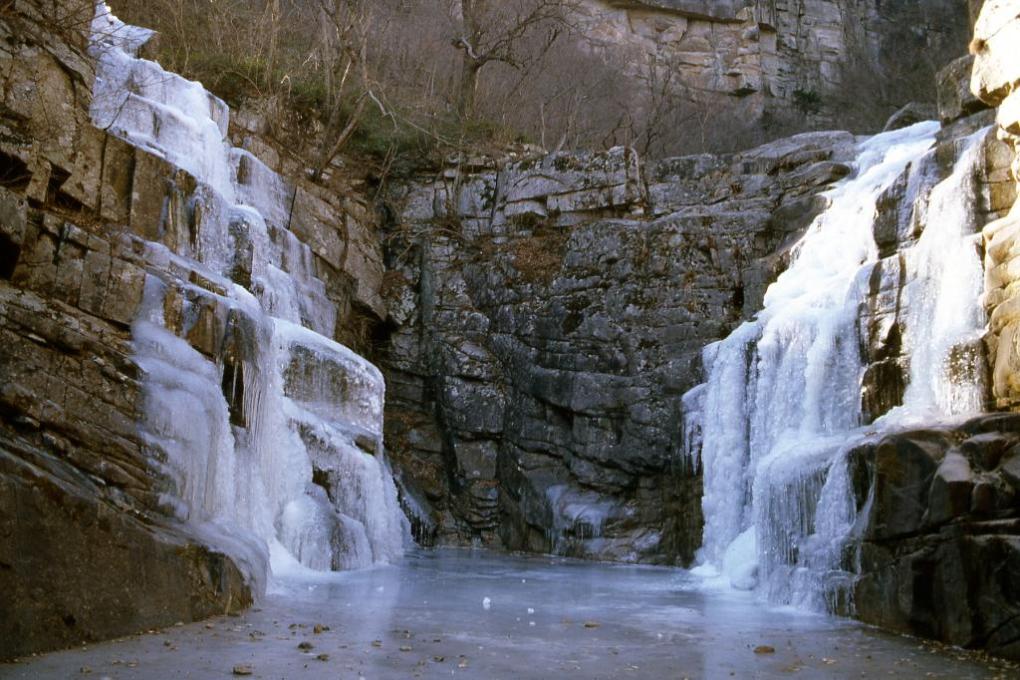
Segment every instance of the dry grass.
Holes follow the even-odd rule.
[[[563,228],[548,228],[542,227],[529,236],[520,237],[513,241],[510,247],[512,264],[527,283],[548,286],[561,271],[569,237],[569,231]]]

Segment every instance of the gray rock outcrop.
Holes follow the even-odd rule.
[[[789,248],[826,202],[818,193],[848,173],[855,139],[847,133],[804,134],[734,156],[695,156],[643,165],[633,152],[622,148],[599,154],[557,154],[514,159],[464,159],[437,178],[407,185],[394,194],[387,287],[392,329],[381,363],[389,384],[386,437],[389,455],[407,492],[419,535],[445,542],[481,541],[506,548],[629,561],[688,563],[701,539],[699,476],[680,463],[680,396],[699,381],[700,350],[758,309],[766,286],[784,266]]]

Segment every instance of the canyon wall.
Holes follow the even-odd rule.
[[[342,480],[383,466],[383,440],[416,538],[423,544],[471,544],[621,561],[690,564],[702,540],[702,469],[682,454],[702,433],[684,422],[683,395],[705,378],[701,351],[761,310],[766,288],[790,263],[793,246],[831,201],[824,193],[850,174],[860,140],[845,132],[805,133],[737,154],[689,156],[645,163],[632,151],[454,156],[434,172],[390,184],[377,213],[366,186],[337,163],[315,184],[303,163],[269,142],[259,115],[233,115],[215,98],[202,99],[203,121],[228,159],[226,184],[238,204],[224,199],[187,153],[173,159],[160,150],[159,133],[189,127],[149,102],[129,124],[95,126],[89,114],[97,65],[88,48],[92,3],[35,0],[0,7],[0,93],[0,652],[3,657],[94,640],[245,607],[258,597],[267,569],[258,531],[278,536],[305,565],[339,568],[372,562],[363,507],[389,493],[351,494]],[[857,610],[865,621],[1010,653],[1015,642],[1016,488],[1014,420],[995,419],[861,446],[853,471],[860,508],[878,498],[863,536]],[[673,57],[692,87],[748,106],[748,116],[807,114],[815,126],[838,120],[839,95],[858,91],[841,64],[858,64],[857,76],[893,75],[909,61],[897,47],[949,57],[961,53],[967,26],[965,3],[708,2],[609,2],[617,14],[597,30]],[[902,402],[911,357],[899,340],[902,255],[921,235],[912,200],[951,174],[967,140],[997,116],[1005,142],[983,135],[973,174],[974,228],[985,226],[992,406],[1013,409],[1018,399],[1013,255],[1016,123],[1015,3],[991,1],[977,24],[976,55],[956,60],[940,73],[940,131],[934,154],[881,195],[873,236],[881,257],[862,308],[863,411],[871,421]],[[262,470],[269,410],[287,415],[274,431],[302,454],[281,514],[227,537],[197,529],[181,512],[230,504],[176,468],[196,440],[218,438],[238,471]],[[153,389],[170,352],[198,377],[179,391]],[[190,401],[217,415],[216,430],[194,432],[172,409]],[[340,342],[377,361],[387,384],[384,439],[379,374]],[[170,91],[157,81],[127,86],[135,99]],[[981,366],[982,350],[971,346],[961,365]],[[137,125],[151,125],[152,141],[139,142]],[[972,67],[979,101],[966,86]],[[289,320],[280,336],[272,316]],[[927,591],[918,584],[947,573]]]
[[[1002,414],[980,417],[955,427],[936,427],[897,434],[858,448],[851,457],[858,506],[872,508],[861,533],[860,578],[855,591],[856,613],[863,620],[895,630],[931,637],[962,646],[981,648],[1015,659],[1020,657],[1020,457],[1017,415]],[[1016,0],[986,1],[977,20],[971,56],[961,58],[942,73],[940,98],[944,120],[951,120],[961,111],[986,105],[999,108],[986,116],[992,127],[984,176],[989,183],[990,220],[982,229],[985,278],[983,303],[989,317],[984,339],[989,365],[988,410],[1018,410],[1018,367],[1016,285],[1016,235],[1019,231],[1016,182],[1020,176],[1017,149],[1020,138],[1020,68],[1015,47],[1020,39],[1020,4]]]
[[[87,52],[93,2],[92,1],[8,4],[0,17],[3,103],[0,139],[0,375],[0,658],[129,633],[140,629],[236,610],[252,603],[252,591],[241,570],[223,553],[196,539],[158,510],[164,482],[152,473],[139,429],[142,377],[132,357],[129,326],[142,299],[145,275],[142,260],[125,232],[100,229],[102,212],[131,205],[131,153],[126,146],[93,127],[88,114],[95,68]],[[138,183],[138,209],[145,205],[143,189],[159,185]]]
[[[978,419],[956,429],[914,433],[883,442],[862,458],[869,461],[876,490],[889,499],[869,527],[863,555],[865,576],[860,587],[861,618],[889,627],[927,635],[963,645],[983,647],[1013,658],[1020,656],[1020,540],[1017,526],[1020,479],[1017,475],[1016,417],[1003,415]],[[1017,151],[1020,135],[1020,70],[1015,49],[1020,33],[1020,3],[1013,1],[986,1],[977,20],[971,56],[961,59],[958,71],[970,86],[953,88],[961,94],[944,96],[943,100],[982,102],[995,110],[996,160],[988,175],[998,184],[995,200],[1000,217],[984,226],[985,290],[983,302],[990,318],[985,338],[990,366],[990,409],[1018,410],[1018,365],[1016,297],[1016,235],[1020,229],[1016,199],[1020,166]]]
[[[1020,207],[1014,206],[1007,216],[988,225],[984,230],[987,277],[985,303],[990,315],[988,344],[993,366],[993,392],[997,407],[1015,410],[1020,404],[1020,315],[1018,311],[1016,255],[1017,251],[1017,236],[1020,232]],[[972,87],[973,94],[990,106],[997,107],[996,123],[999,137],[1012,149],[1012,165],[1001,168],[1000,177],[1020,182],[1020,65],[1015,55],[1017,40],[1020,35],[1020,9],[1015,2],[987,2],[977,23],[972,49],[974,53]],[[1015,187],[1010,196],[1015,199]]]

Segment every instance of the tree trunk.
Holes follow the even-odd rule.
[[[476,96],[479,79],[479,73],[483,65],[465,53],[463,61],[457,112],[463,121],[474,117],[476,106]]]
[[[281,16],[280,4],[279,0],[272,0],[269,8],[269,43],[265,66],[266,70],[266,82],[271,85],[274,85],[275,65],[277,55]]]

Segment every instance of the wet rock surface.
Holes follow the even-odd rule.
[[[745,594],[705,591],[697,579],[683,571],[651,567],[608,566],[559,559],[500,557],[480,552],[441,551],[409,556],[401,566],[348,574],[325,581],[294,583],[269,597],[261,607],[236,617],[217,617],[207,623],[161,629],[124,640],[28,659],[16,665],[0,665],[0,678],[76,677],[83,673],[96,677],[139,678],[187,676],[198,679],[249,675],[258,678],[300,677],[433,678],[456,676],[501,678],[738,677],[912,677],[963,680],[1013,677],[1017,667],[955,649],[886,634],[853,622],[773,609]]]

